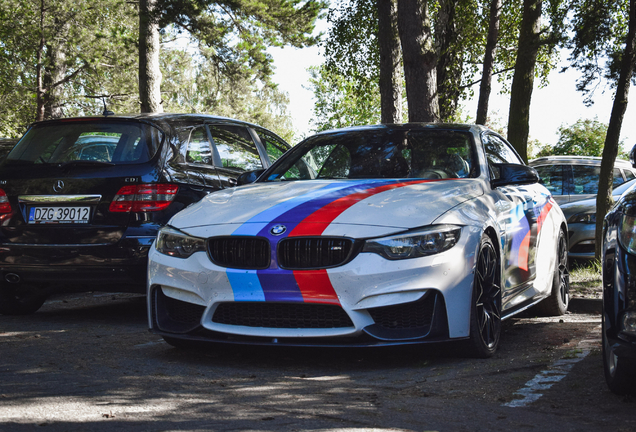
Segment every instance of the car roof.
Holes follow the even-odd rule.
[[[532,166],[547,164],[554,164],[556,163],[572,165],[600,165],[602,161],[602,157],[582,156],[546,156],[531,160],[528,164]],[[620,159],[615,159],[615,166],[618,166],[626,168],[631,168],[630,162]]]
[[[329,130],[318,132],[314,135],[332,134],[337,133],[348,132],[389,129],[394,130],[419,129],[432,129],[447,130],[452,129],[466,131],[489,131],[491,130],[481,125],[469,124],[443,123],[437,123],[417,122],[419,123],[389,124],[383,124],[360,126],[354,126]]]
[[[186,113],[133,113],[127,114],[110,115],[106,116],[102,115],[75,117],[68,117],[56,119],[45,120],[32,123],[35,125],[60,122],[61,121],[85,121],[90,120],[101,121],[106,120],[110,121],[117,120],[142,120],[161,123],[175,121],[195,121],[238,124],[251,127],[262,128],[262,126],[239,120],[225,117],[198,113],[194,114]]]

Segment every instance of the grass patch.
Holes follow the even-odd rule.
[[[570,294],[576,296],[598,298],[601,296],[602,276],[602,270],[601,263],[596,260],[582,263],[575,263],[570,266]]]

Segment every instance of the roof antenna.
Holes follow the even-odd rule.
[[[102,99],[104,107],[103,113],[104,117],[108,117],[110,115],[114,115],[114,112],[107,109],[106,98],[107,97],[102,97]]]

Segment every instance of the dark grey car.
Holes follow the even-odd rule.
[[[594,198],[598,191],[598,182],[601,161],[601,157],[563,156],[548,156],[530,160],[529,165],[536,169],[544,185],[552,194],[556,202],[560,205],[570,202],[587,199]],[[636,170],[625,160],[616,160],[613,172],[613,187],[618,186],[629,180],[636,178]]]

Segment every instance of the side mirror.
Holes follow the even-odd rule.
[[[494,169],[499,172],[499,178],[495,179],[491,182],[493,188],[508,185],[532,184],[540,182],[540,178],[537,172],[534,168],[525,165],[513,164],[493,164]]]
[[[252,183],[256,181],[265,170],[263,169],[257,169],[259,170],[249,171],[245,172],[239,175],[236,180],[236,186],[239,186]]]
[[[632,165],[632,167],[636,168],[636,145],[635,145],[630,152],[629,159]]]

